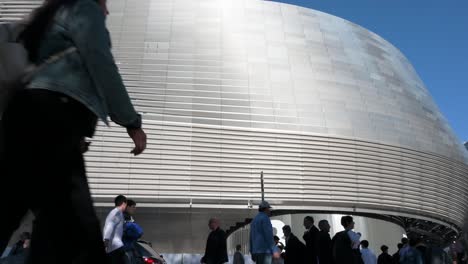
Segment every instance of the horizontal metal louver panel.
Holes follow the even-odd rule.
[[[28,1],[24,0],[25,1],[19,0],[15,1],[9,0],[0,0],[0,23],[16,21],[21,19],[27,16],[32,10],[40,5],[44,1],[40,0],[32,0]]]
[[[264,170],[266,198],[279,205],[298,206],[302,208],[313,208],[319,206],[332,208],[336,206],[381,210],[425,216],[461,223],[467,203],[462,197],[468,198],[466,179],[468,172],[467,165],[442,156],[389,145],[351,139],[307,134],[294,134],[283,132],[246,130],[237,128],[224,128],[165,122],[148,122],[145,127],[149,132],[150,144],[144,155],[134,158],[127,154],[131,145],[124,132],[114,128],[100,128],[95,138],[91,152],[87,154],[88,173],[94,196],[98,199],[110,198],[115,194],[123,191],[128,195],[150,203],[206,203],[221,206],[232,203],[242,209],[251,201],[259,199],[259,172]]]

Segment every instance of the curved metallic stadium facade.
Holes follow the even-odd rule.
[[[159,210],[197,208],[222,214],[223,210],[251,211],[260,200],[260,171],[265,174],[265,197],[276,209],[372,214],[424,219],[454,228],[461,227],[468,208],[468,158],[466,150],[454,134],[411,64],[399,50],[377,35],[346,20],[310,9],[267,1],[253,0],[109,0],[110,14],[108,24],[113,40],[113,51],[134,103],[143,114],[149,139],[148,148],[144,155],[133,157],[129,154],[131,143],[122,128],[100,126],[87,157],[88,177],[97,205],[107,205],[115,195],[123,193],[139,201],[140,206]],[[0,21],[15,19],[41,1],[0,0]]]

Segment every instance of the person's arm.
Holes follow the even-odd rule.
[[[208,236],[205,248],[205,253],[202,257],[200,261],[200,263],[206,263],[206,259],[209,253],[208,251],[210,246],[210,240],[211,232]]]
[[[110,49],[110,36],[105,24],[105,17],[101,9],[98,4],[90,1],[82,2],[78,2],[68,26],[70,31],[72,40],[76,47],[94,83],[100,98],[105,102],[108,113],[112,121],[126,128],[129,135],[135,143],[135,147],[132,152],[136,155],[140,154],[146,147],[146,135],[141,128],[142,124],[141,117],[135,110],[123,82]]]
[[[106,249],[107,248],[111,242],[110,240],[113,233],[114,233],[117,226],[120,220],[119,219],[116,214],[106,220],[105,227],[104,225],[103,236]]]
[[[90,1],[85,1],[82,3],[78,2],[71,19],[72,21],[69,26],[71,37],[99,93],[99,95],[106,103],[111,119],[118,124],[126,127],[141,128],[141,119],[134,109],[124,85],[110,49],[110,36],[105,24],[105,17],[101,9],[98,4]]]
[[[226,233],[222,230],[220,229],[218,232],[218,240],[220,259],[225,263],[229,261],[227,253],[227,252]]]

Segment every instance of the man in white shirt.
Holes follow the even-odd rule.
[[[107,253],[109,257],[112,264],[125,264],[125,254],[124,245],[122,241],[123,230],[124,224],[124,218],[123,213],[126,209],[127,205],[127,200],[125,196],[120,195],[115,198],[114,202],[116,207],[109,213],[106,219],[104,229],[104,241]]]
[[[370,243],[366,240],[362,240],[364,241],[361,241],[361,248],[362,246],[361,252],[361,256],[364,263],[365,264],[377,264],[377,258],[375,254],[368,248],[369,244]]]

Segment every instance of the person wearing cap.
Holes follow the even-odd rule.
[[[271,264],[274,257],[276,259],[280,257],[280,252],[278,251],[273,238],[273,228],[271,222],[269,218],[271,214],[271,208],[270,204],[266,201],[262,201],[259,206],[259,212],[253,220],[251,224],[250,233],[250,252],[252,256],[252,260],[258,264]]]

